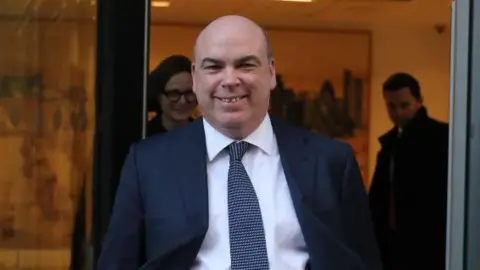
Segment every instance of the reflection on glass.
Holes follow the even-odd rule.
[[[0,269],[29,269],[44,270],[69,269],[72,237],[76,213],[79,206],[81,186],[90,185],[94,118],[94,100],[95,22],[93,16],[95,8],[90,0],[0,0],[0,145],[1,149],[0,162]],[[87,206],[91,200],[87,197]]]

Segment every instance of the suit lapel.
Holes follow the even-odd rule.
[[[301,229],[309,252],[312,269],[363,269],[357,255],[352,253],[350,249],[346,247],[332,231],[328,224],[337,224],[332,219],[330,210],[327,210],[319,212],[318,209],[322,209],[325,205],[318,205],[322,201],[318,197],[328,197],[330,194],[320,194],[320,192],[324,192],[319,181],[328,181],[329,176],[327,172],[322,170],[320,163],[321,156],[319,153],[319,149],[314,146],[308,132],[303,132],[290,126],[278,120],[272,118],[272,123],[277,140],[282,164],[290,191],[292,200]],[[346,259],[346,256],[354,256],[354,260]]]
[[[207,173],[206,169],[207,161],[207,156],[204,131],[202,119],[200,118],[192,123],[185,131],[181,133],[182,137],[178,146],[178,167],[176,171],[179,187],[190,228],[194,231],[195,237],[201,238],[198,247],[199,249],[208,228],[208,198]]]
[[[316,153],[309,146],[309,139],[304,132],[294,132],[296,131],[279,120],[272,117],[272,124],[276,137],[282,164],[297,214],[301,211],[299,202],[305,203],[310,200],[311,196],[314,191]]]
[[[169,158],[168,179],[173,188],[178,187],[180,197],[184,212],[174,213],[177,215],[184,215],[186,219],[185,224],[178,224],[179,228],[186,228],[180,233],[173,235],[169,245],[164,247],[162,251],[142,266],[140,270],[171,269],[173,264],[182,269],[187,269],[195,259],[202,244],[208,228],[208,194],[206,165],[207,159],[203,121],[200,119],[177,131],[173,131],[165,136],[176,136],[171,142],[175,144]],[[184,264],[184,268],[179,266]]]

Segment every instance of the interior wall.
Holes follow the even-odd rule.
[[[437,33],[433,27],[416,27],[412,26],[404,27],[391,27],[382,25],[372,29],[373,37],[372,68],[372,86],[370,98],[371,109],[370,118],[370,171],[373,172],[376,159],[376,154],[379,149],[378,137],[392,127],[387,114],[382,95],[382,84],[390,74],[401,71],[410,73],[416,77],[420,82],[425,104],[431,116],[443,121],[448,121],[449,116],[450,62],[450,34],[449,29],[441,34]]]

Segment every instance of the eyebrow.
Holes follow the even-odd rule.
[[[234,64],[237,65],[240,63],[243,63],[251,61],[255,62],[257,65],[261,65],[261,61],[257,56],[253,55],[248,55],[235,60],[234,59]],[[208,63],[220,65],[224,65],[224,61],[209,57],[207,57],[202,59],[201,64],[202,67],[206,65]]]
[[[242,57],[234,61],[235,63],[235,64],[248,62],[251,61],[255,62],[257,65],[261,65],[261,61],[260,60],[257,56],[253,55],[247,55],[249,56]]]
[[[201,62],[201,66],[204,67],[207,63],[218,64],[218,65],[222,64],[222,60],[221,62],[220,60],[208,57],[204,58],[203,58]]]

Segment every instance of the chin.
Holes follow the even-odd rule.
[[[219,119],[222,125],[227,128],[240,128],[244,126],[248,121],[248,119],[245,115],[237,114],[230,114],[232,115],[227,115]]]
[[[172,119],[174,119],[176,121],[181,122],[188,121],[188,119],[192,116],[190,115],[172,115]]]

